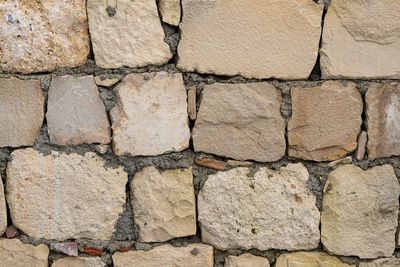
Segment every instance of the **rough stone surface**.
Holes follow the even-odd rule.
[[[278,257],[276,262],[275,267],[354,267],[357,265],[352,265],[341,262],[337,257],[329,255],[328,253],[322,252],[297,252],[293,253],[287,253],[283,254]]]
[[[395,249],[395,235],[398,222],[399,205],[398,200],[400,191],[400,187],[393,169],[390,165],[378,166],[365,171],[353,165],[346,165],[338,168],[330,173],[325,184],[321,219],[321,239],[324,246],[328,252],[339,255],[348,256],[356,256],[363,258],[390,257]]]
[[[181,12],[181,5],[180,0],[160,0],[158,4],[158,6],[162,20],[167,23],[173,25],[178,26],[180,22]]]
[[[52,79],[48,95],[48,106],[46,115],[49,135],[51,142],[60,145],[91,143],[110,143],[110,127],[103,102],[100,98],[97,87],[92,76],[77,77],[69,76],[64,76],[60,77],[55,77]]]
[[[384,259],[379,259],[369,262],[361,262],[359,266],[360,267],[396,267],[400,266],[400,258],[396,258],[394,255],[393,257]]]
[[[195,267],[213,267],[213,247],[203,244],[190,244],[185,247],[174,247],[168,244],[156,247],[149,251],[139,251],[117,252],[112,255],[114,267],[123,267],[127,266],[144,267],[188,267],[186,266]],[[196,251],[196,253],[192,252]]]
[[[5,233],[6,233],[6,237],[9,239],[11,239],[19,236],[19,232],[17,228],[12,225],[11,225],[9,226],[8,226]]]
[[[363,102],[361,96],[354,83],[350,82],[346,86],[338,81],[327,81],[320,86],[309,88],[291,88],[292,116],[288,124],[289,156],[307,160],[320,161],[328,161],[340,159],[356,149],[357,145],[357,137],[359,133],[362,122],[361,116],[363,109]]]
[[[118,215],[122,212],[126,197],[125,189],[127,180],[127,175],[121,167],[114,169],[104,167],[105,161],[93,152],[87,153],[83,156],[73,153],[68,155],[53,151],[50,155],[45,156],[32,149],[28,148],[14,151],[11,155],[12,159],[7,168],[6,197],[10,210],[10,214],[13,224],[27,235],[36,238],[41,238],[61,240],[76,238],[87,238],[105,240],[110,239],[114,230],[114,226],[118,219]]]
[[[63,1],[45,0],[35,1],[0,1],[0,72],[12,73],[15,72],[27,73],[51,71],[59,67],[73,67],[84,64],[89,53],[89,44],[87,18],[85,4],[85,0],[67,0]]]
[[[159,19],[156,1],[140,0],[135,1],[127,0],[112,1],[104,0],[87,0],[87,8],[91,38],[96,64],[103,68],[116,68],[124,66],[133,67],[142,67],[150,64],[159,65],[165,64],[172,56],[169,46],[164,41],[165,35]]]
[[[334,167],[340,164],[348,164],[352,163],[352,158],[351,156],[347,156],[347,157],[333,161],[327,164],[328,167]]]
[[[225,260],[225,262],[224,267],[270,267],[270,265],[268,259],[256,256],[247,253],[236,257],[234,256],[228,256]]]
[[[224,172],[220,172],[209,176],[198,196],[198,219],[200,224],[203,241],[221,250],[232,249],[246,249],[255,248],[260,250],[277,249],[293,250],[317,248],[320,240],[319,229],[319,222],[320,214],[315,204],[316,198],[307,188],[306,183],[309,177],[308,170],[300,163],[290,164],[277,170],[271,170],[263,166],[252,176],[247,176],[249,168],[240,167]]]
[[[46,267],[48,266],[48,262],[49,250],[47,246],[43,244],[36,246],[31,245],[22,243],[19,239],[4,239],[0,238],[0,257],[2,266],[14,266],[21,267],[25,266]]]
[[[115,155],[129,155],[133,156],[140,155],[158,155],[166,152],[179,151],[186,149],[189,145],[190,133],[188,125],[188,119],[186,97],[186,90],[183,84],[182,74],[169,74],[166,72],[158,72],[154,73],[130,74],[114,89],[117,96],[117,103],[110,113],[112,121],[113,135],[113,147]]]
[[[303,79],[308,78],[316,62],[321,31],[321,22],[323,6],[307,0],[296,1],[286,0],[252,0],[246,1],[216,0],[182,0],[183,16],[180,26],[181,32],[181,38],[178,48],[178,68],[189,72],[212,73],[219,75],[239,75],[249,78],[268,78],[272,77],[286,79]]]
[[[42,124],[44,115],[44,95],[40,88],[40,82],[37,80],[22,80],[12,77],[7,79],[0,79],[0,147],[11,146],[9,147],[29,146],[33,145],[37,134]]]
[[[0,237],[6,231],[7,227],[7,211],[3,184],[1,174],[0,175]]]
[[[52,265],[52,267],[107,267],[107,264],[102,261],[100,257],[66,257],[56,260]]]
[[[189,87],[187,100],[188,104],[188,114],[191,120],[195,120],[197,117],[196,97],[196,86],[194,86],[190,88]]]
[[[268,83],[262,82],[260,83],[232,84],[217,83],[210,85],[206,85],[202,94],[202,100],[196,122],[192,134],[194,150],[232,158],[239,160],[245,160],[250,159],[262,162],[274,161],[278,160],[284,156],[286,147],[285,140],[285,120],[280,111],[282,100],[281,92]]]
[[[51,243],[50,245],[50,249],[54,251],[63,253],[70,256],[78,256],[78,246],[76,242],[66,242],[62,243]]]
[[[107,78],[103,79],[99,76],[96,76],[95,78],[95,82],[97,85],[106,87],[110,87],[117,83],[120,79],[118,78]]]
[[[368,133],[368,142],[367,146],[369,159],[372,160],[382,157],[388,157],[394,155],[400,155],[400,83],[381,84],[377,83],[371,83],[365,97],[366,103],[366,110]]]
[[[197,165],[205,167],[210,168],[217,170],[221,170],[222,171],[226,169],[227,163],[228,162],[213,159],[211,158],[203,158],[201,159],[195,158],[195,162]]]
[[[252,164],[252,162],[246,161],[239,161],[233,160],[229,160],[228,159],[227,164],[234,167],[241,166],[251,166]]]
[[[331,78],[357,78],[361,79],[380,78],[400,78],[400,30],[400,2],[389,0],[332,0],[325,17],[323,34],[322,39],[322,46],[320,50],[322,77],[326,79]]]
[[[362,130],[358,137],[357,142],[357,148],[355,152],[354,151],[354,156],[357,161],[360,161],[364,159],[365,152],[366,148],[367,140],[367,132],[363,131]]]
[[[134,215],[134,220],[139,228],[139,241],[144,242],[163,242],[174,238],[192,235],[196,235],[196,210],[192,171],[191,168],[180,170],[166,170],[162,172],[153,166],[150,166],[135,174],[134,178],[130,184],[131,192],[131,204]]]

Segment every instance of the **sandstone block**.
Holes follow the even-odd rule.
[[[262,78],[301,79],[308,78],[316,62],[321,31],[321,22],[323,6],[307,0],[296,1],[286,0],[250,0],[246,1],[216,0],[182,0],[183,16],[180,26],[181,38],[178,48],[178,68],[188,72],[213,73],[219,75],[239,75],[249,78]]]
[[[158,155],[166,152],[179,151],[186,149],[189,145],[190,133],[188,125],[188,119],[186,97],[186,90],[183,84],[182,74],[169,74],[166,72],[160,72],[156,73],[129,74],[124,79],[115,89],[117,100],[116,106],[110,112],[112,121],[113,135],[113,148],[116,155],[129,155],[133,156],[140,155]]]
[[[168,244],[160,246],[156,247],[148,251],[139,251],[117,252],[112,255],[113,261],[115,267],[133,266],[138,267],[188,267],[186,266],[195,267],[211,267],[214,265],[213,260],[213,247],[203,244],[190,244],[185,247],[174,247]]]
[[[167,23],[173,25],[178,26],[180,22],[181,14],[181,5],[180,0],[160,0],[158,6],[161,16],[162,20]]]
[[[400,258],[396,258],[395,256],[390,257],[392,258],[387,258],[379,259],[369,262],[361,262],[359,266],[360,267],[396,267],[400,266]]]
[[[287,253],[283,254],[278,257],[276,262],[275,267],[315,267],[320,267],[318,266],[325,267],[355,267],[355,265],[352,265],[341,262],[337,257],[329,255],[328,253],[322,252],[297,252],[293,253]]]
[[[340,159],[356,149],[357,145],[357,137],[359,133],[362,122],[361,116],[363,108],[363,102],[361,96],[354,83],[350,82],[346,86],[338,81],[327,81],[320,86],[309,88],[291,88],[292,112],[292,116],[288,124],[289,156],[307,160],[320,161],[328,161]]]
[[[107,267],[107,264],[102,261],[100,257],[66,257],[57,260],[53,263],[51,267]]]
[[[150,64],[159,65],[165,64],[172,56],[169,46],[163,40],[165,35],[159,19],[156,1],[140,0],[133,1],[129,0],[110,1],[106,0],[87,0],[87,8],[91,38],[96,64],[103,68],[118,68],[123,66],[134,67],[142,67]]]
[[[333,79],[350,78],[365,79],[388,78],[400,78],[400,30],[400,2],[388,0],[354,0],[350,1],[346,0],[332,0],[325,18],[322,40],[322,46],[320,50],[322,75],[324,79]]]
[[[368,141],[367,145],[368,153],[368,158],[371,160],[382,157],[387,157],[395,155],[400,155],[400,82],[387,84],[371,83],[365,97],[366,103],[366,111],[368,134]]]
[[[223,172],[219,172],[209,176],[198,196],[198,219],[200,224],[203,241],[221,250],[234,249],[248,249],[255,248],[260,250],[277,249],[293,250],[306,249],[312,249],[317,248],[320,240],[319,229],[319,212],[315,204],[316,198],[307,188],[308,172],[304,165],[299,164],[290,164],[277,170],[271,170],[262,166],[253,176],[248,177],[249,169],[242,167]]]
[[[99,95],[98,89],[94,81],[93,76],[75,77],[71,76],[53,77],[49,90],[48,97],[48,107],[46,116],[47,120],[48,130],[51,142],[60,145],[91,143],[110,143],[110,125],[106,114],[104,105]]]
[[[6,147],[33,146],[37,134],[42,124],[44,116],[44,95],[40,87],[40,81],[36,80],[21,80],[12,77],[7,79],[0,79],[0,147]]]
[[[358,137],[357,142],[357,148],[355,152],[354,151],[354,156],[357,161],[362,161],[364,158],[366,148],[367,140],[367,132],[363,131],[362,130]]]
[[[84,64],[89,53],[89,42],[85,0],[68,0],[62,1],[46,0],[36,1],[1,1],[0,4],[0,46],[0,72],[12,73],[15,72],[27,73],[52,71],[59,67],[75,67]]]
[[[3,184],[1,174],[0,175],[0,237],[6,231],[7,227],[7,211]]]
[[[282,102],[281,92],[269,83],[263,82],[259,83],[231,84],[216,83],[211,85],[206,85],[202,94],[202,100],[196,122],[192,134],[193,142],[195,151],[200,151],[214,154],[239,160],[245,160],[250,159],[262,162],[274,161],[278,160],[284,156],[286,147],[285,138],[285,120],[281,114],[280,109]]]
[[[108,240],[112,237],[114,226],[123,208],[126,197],[125,188],[127,180],[127,175],[122,167],[115,169],[104,167],[105,161],[94,153],[90,152],[82,156],[75,153],[63,154],[54,151],[46,157],[33,149],[29,148],[14,151],[11,155],[12,159],[7,166],[6,197],[10,210],[10,214],[13,224],[27,235],[38,238],[62,240],[74,238],[86,238]]]
[[[174,238],[192,235],[196,235],[196,211],[192,172],[191,168],[180,170],[170,170],[160,171],[153,166],[149,166],[136,174],[130,184],[131,196],[131,204],[134,215],[134,221],[139,227],[139,241],[144,242],[163,242]]]
[[[329,174],[325,185],[321,219],[321,236],[322,242],[326,250],[331,253],[346,256],[357,256],[361,258],[369,258],[386,257],[391,256],[395,248],[395,235],[398,222],[399,205],[398,200],[400,191],[400,187],[393,169],[390,165],[378,166],[365,171],[353,165],[345,165],[336,169]]]
[[[0,254],[1,262],[2,266],[8,266],[23,267],[27,266],[44,267],[48,267],[48,262],[49,250],[47,246],[43,244],[36,246],[31,245],[22,243],[19,239],[4,239],[0,238]]]
[[[270,267],[270,265],[268,259],[256,256],[247,253],[236,257],[234,256],[229,256],[225,258],[225,262],[224,267]]]
[[[118,78],[107,78],[103,79],[99,76],[96,76],[95,78],[95,82],[97,85],[106,87],[110,87],[117,83],[120,79]]]

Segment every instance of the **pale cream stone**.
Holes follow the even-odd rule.
[[[359,266],[360,267],[399,267],[400,265],[400,258],[395,258],[397,257],[393,256],[390,258],[385,258],[374,260],[370,262],[361,262]]]
[[[100,154],[104,154],[109,150],[110,146],[111,145],[107,145],[101,144],[100,145],[96,145],[95,147],[96,151],[100,153]]]
[[[253,248],[261,250],[275,249],[294,250],[317,248],[320,240],[319,227],[320,214],[315,204],[317,198],[308,190],[306,181],[310,178],[307,169],[300,163],[288,165],[277,170],[272,170],[263,166],[250,177],[246,175],[251,172],[248,168],[240,167],[225,172],[221,171],[209,176],[198,196],[198,220],[200,224],[203,242],[210,244],[221,250],[234,249],[240,249],[247,250]]]
[[[270,267],[270,265],[268,259],[256,256],[247,253],[236,257],[234,256],[229,256],[225,258],[225,262],[224,267]]]
[[[158,4],[158,6],[161,16],[162,20],[167,23],[176,26],[178,26],[180,22],[181,12],[181,5],[180,0],[160,0]]]
[[[114,89],[117,96],[117,102],[110,113],[112,122],[113,134],[113,147],[115,155],[128,155],[132,156],[141,155],[145,156],[162,154],[168,152],[177,151],[181,151],[189,147],[190,132],[188,124],[188,120],[186,96],[186,91],[181,73],[171,74],[164,72],[156,72],[152,73],[130,74],[126,76],[122,82]]]
[[[353,165],[345,165],[336,169],[329,174],[325,186],[323,200],[321,220],[321,239],[325,248],[329,253],[346,256],[357,256],[361,258],[368,258],[387,257],[391,256],[395,248],[395,236],[398,223],[399,204],[398,200],[400,192],[400,187],[392,166],[388,165],[378,166],[365,171]]]
[[[249,78],[307,79],[316,63],[321,30],[321,22],[323,6],[308,0],[293,1],[289,0],[251,0],[243,1],[221,0],[182,0],[183,16],[180,26],[181,32],[181,38],[178,48],[178,67],[187,72],[213,73],[219,75],[240,75]]]
[[[107,264],[102,261],[100,257],[66,257],[57,260],[50,266],[55,267],[107,267]]]
[[[40,81],[36,80],[22,80],[12,77],[10,78],[0,78],[0,147],[6,147],[33,146],[37,134],[42,124],[44,116],[44,95],[40,87]]]
[[[1,174],[0,175],[0,236],[3,235],[6,230],[7,226],[7,212],[5,199],[4,190]]]
[[[0,253],[1,265],[5,267],[7,266],[18,267],[34,266],[37,267],[48,267],[48,263],[49,249],[46,245],[42,244],[35,246],[28,244],[23,244],[20,240],[16,239],[8,239],[0,238]]]
[[[213,247],[203,244],[190,244],[185,247],[174,247],[169,244],[165,244],[154,248],[148,251],[139,251],[117,252],[112,255],[113,261],[115,267],[124,267],[128,266],[143,267],[161,267],[159,266],[168,267],[211,267],[214,265],[213,258]]]
[[[116,78],[107,78],[103,79],[99,76],[96,76],[95,79],[95,83],[100,86],[109,87],[110,87],[116,84],[120,79],[115,77]]]
[[[0,1],[0,72],[12,73],[15,72],[27,73],[52,71],[57,68],[62,67],[75,67],[85,63],[89,52],[89,45],[88,28],[85,4],[85,0],[66,0],[62,1],[46,0],[36,1]]]
[[[127,173],[120,167],[115,169],[103,167],[106,161],[91,151],[82,156],[75,153],[65,154],[54,151],[46,157],[33,149],[29,148],[14,151],[11,155],[12,159],[7,166],[6,193],[6,199],[10,209],[10,214],[13,224],[24,233],[32,237],[61,240],[76,238],[87,238],[105,240],[110,240],[114,231],[114,226],[123,210],[126,197],[125,189],[127,181]]]
[[[283,254],[278,257],[276,262],[275,267],[357,267],[353,263],[352,265],[341,262],[337,257],[329,255],[328,253],[322,252],[296,252],[294,253],[287,253]]]
[[[110,126],[103,102],[100,98],[98,89],[94,81],[93,76],[75,77],[67,75],[68,76],[57,77],[53,78],[50,85],[48,96],[48,104],[46,117],[47,119],[48,131],[50,138],[50,142],[60,145],[66,145],[71,144],[76,145],[86,143],[110,143]]]
[[[196,211],[192,172],[191,168],[180,170],[170,170],[160,171],[153,166],[149,166],[136,174],[130,184],[131,204],[134,216],[134,221],[139,227],[139,242],[163,242],[174,238],[192,235],[196,235]]]
[[[150,64],[161,65],[167,63],[172,56],[169,46],[164,41],[165,35],[158,14],[156,1],[142,0],[137,0],[133,1],[129,0],[87,0],[87,8],[91,38],[96,64],[103,68],[118,68],[123,66],[134,67],[142,67]]]
[[[340,164],[348,164],[352,163],[352,158],[351,156],[347,156],[347,157],[333,161],[327,164],[328,167],[332,167],[336,166]]]
[[[270,162],[278,160],[284,156],[286,147],[285,136],[285,120],[280,111],[282,100],[281,92],[269,83],[262,82],[260,83],[230,84],[218,83],[210,85],[206,85],[202,93],[202,99],[196,122],[192,134],[194,150],[214,154],[239,160],[246,160],[250,159],[262,162]]]
[[[384,0],[332,0],[325,17],[323,34],[322,39],[322,46],[320,50],[322,77],[325,79],[337,79],[346,78],[365,79],[388,78],[400,78],[400,1]]]

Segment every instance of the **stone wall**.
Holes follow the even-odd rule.
[[[400,2],[391,0],[339,0],[323,1],[301,0],[33,0],[0,0],[0,258],[1,266],[157,266],[204,267],[274,266],[278,267],[339,266],[400,266],[399,210],[400,178]]]

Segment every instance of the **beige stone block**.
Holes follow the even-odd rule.
[[[0,251],[1,265],[7,267],[5,266],[22,267],[30,266],[41,267],[48,267],[48,262],[49,250],[47,246],[43,244],[36,246],[31,245],[22,243],[19,239],[8,239],[0,238]]]
[[[50,266],[53,267],[107,267],[107,264],[102,261],[100,257],[66,257],[57,260]]]
[[[180,22],[181,14],[181,5],[180,0],[160,0],[158,4],[159,11],[161,15],[162,20],[167,23],[176,26],[178,26]]]
[[[400,266],[400,258],[395,258],[397,257],[393,256],[390,258],[385,258],[374,260],[370,262],[361,262],[359,266],[360,267],[396,267]]]
[[[270,267],[270,265],[268,259],[252,255],[253,254],[251,254],[246,253],[239,256],[229,256],[225,258],[225,262],[224,267]]]
[[[275,267],[356,267],[356,265],[352,265],[344,263],[334,256],[329,255],[328,253],[322,252],[297,252],[293,253],[287,253],[283,254],[278,257],[276,262]]]

